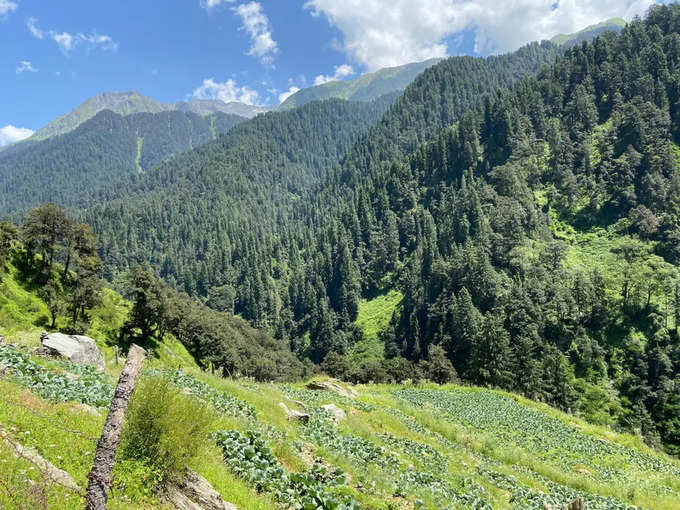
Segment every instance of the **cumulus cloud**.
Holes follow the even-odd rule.
[[[247,31],[251,40],[251,45],[247,54],[259,58],[262,63],[269,65],[273,62],[273,57],[278,51],[278,47],[277,42],[273,39],[269,20],[265,14],[260,3],[252,1],[248,3],[239,5],[232,10],[241,18],[241,29]]]
[[[34,132],[33,130],[26,128],[22,128],[11,125],[7,125],[7,126],[0,128],[0,147],[23,140],[31,136]]]
[[[18,6],[17,3],[10,0],[0,0],[0,20],[16,10]]]
[[[33,73],[38,72],[38,68],[37,70],[30,61],[20,61],[16,68],[16,73],[19,74],[26,72],[31,72]]]
[[[47,38],[55,42],[63,53],[67,54],[77,47],[82,46],[90,49],[99,48],[104,50],[115,51],[118,49],[118,43],[113,40],[110,36],[99,34],[94,30],[88,34],[81,33],[73,34],[66,32],[59,32],[52,30],[44,31],[39,27],[37,18],[32,17],[27,20],[26,24],[29,31],[35,38],[40,39]]]
[[[245,86],[239,86],[233,79],[229,79],[224,82],[216,82],[214,78],[210,78],[203,81],[202,85],[194,90],[192,96],[197,99],[216,99],[228,102],[238,101],[250,105],[258,105],[258,92]]]
[[[476,53],[483,54],[511,51],[529,41],[547,39],[559,33],[570,33],[581,29],[588,25],[613,17],[631,18],[643,14],[655,0],[563,0],[554,2],[547,0],[522,0],[502,2],[495,0],[361,0],[308,0],[304,6],[315,16],[323,16],[343,34],[342,48],[352,59],[371,70],[439,57],[445,57],[453,52],[447,41],[466,30],[474,31]]]
[[[286,99],[300,90],[300,88],[295,86],[291,85],[288,90],[278,94],[278,97],[279,103],[283,103]]]
[[[315,77],[314,84],[316,86],[321,85],[328,82],[340,80],[349,76],[355,74],[354,69],[350,65],[344,64],[343,65],[335,66],[334,73],[331,75],[319,75]]]

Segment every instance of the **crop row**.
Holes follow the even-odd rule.
[[[164,371],[156,371],[150,372],[154,375],[165,377],[178,387],[182,388],[188,393],[213,405],[218,412],[235,417],[255,418],[257,413],[255,407],[227,393],[215,389],[207,384],[200,381],[180,370],[166,370]]]
[[[291,400],[300,401],[307,405],[318,406],[322,404],[333,403],[342,406],[348,407],[353,407],[359,410],[367,412],[372,412],[378,409],[374,405],[342,395],[325,390],[319,390],[299,389],[287,384],[281,384],[278,387],[281,392]]]
[[[26,387],[43,398],[55,402],[62,402],[73,401],[97,407],[103,407],[108,406],[113,396],[113,388],[107,376],[91,366],[64,362],[56,364],[65,372],[51,370],[31,360],[29,355],[9,346],[0,345],[0,365],[5,367],[11,379]]]
[[[656,457],[611,442],[600,440],[569,426],[560,420],[521,405],[511,398],[494,393],[459,390],[448,391],[407,389],[395,391],[395,396],[417,407],[429,406],[448,418],[491,434],[506,444],[515,444],[540,455],[542,459],[558,465],[567,470],[572,470],[582,464],[595,469],[594,477],[609,481],[616,477],[624,477],[623,471],[615,470],[612,466],[632,466],[639,470],[680,476],[679,468]]]
[[[438,502],[436,508],[451,508],[455,504],[461,507],[473,509],[488,509],[492,507],[487,503],[488,495],[485,489],[469,478],[461,477],[451,480],[447,468],[447,460],[442,454],[429,445],[383,433],[378,437],[387,448],[365,438],[339,431],[337,425],[323,409],[313,407],[306,410],[311,416],[310,421],[300,429],[301,437],[332,453],[341,455],[361,469],[371,466],[379,466],[381,475],[391,484],[394,497],[405,498],[409,496],[428,495],[430,500]],[[414,460],[421,467],[418,469],[412,465]]]
[[[573,489],[547,479],[541,480],[549,492],[545,492],[532,489],[521,483],[513,476],[486,469],[480,466],[478,472],[498,487],[510,492],[510,502],[513,508],[524,510],[553,507],[561,508],[570,502],[580,498],[589,510],[636,510],[637,507],[627,505],[610,497],[605,497]]]
[[[274,455],[260,434],[250,431],[245,434],[233,430],[218,432],[216,436],[218,445],[222,448],[225,461],[233,472],[253,486],[258,492],[270,495],[281,507],[305,510],[355,510],[361,508],[353,498],[335,495],[332,490],[346,485],[347,480],[341,469],[330,470],[319,464],[315,464],[305,473],[289,473]]]

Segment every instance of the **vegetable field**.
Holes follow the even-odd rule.
[[[185,372],[164,366],[156,360],[147,367],[146,376],[165,378],[188,399],[200,399],[216,413],[212,434],[204,439],[210,446],[210,455],[191,467],[211,480],[226,499],[245,509],[269,508],[314,510],[473,509],[561,507],[580,497],[589,510],[648,508],[680,509],[680,462],[645,446],[639,438],[589,424],[545,406],[506,393],[469,387],[422,385],[397,386],[359,385],[359,397],[353,398],[328,391],[311,391],[301,384],[260,384],[247,380],[220,379],[194,370]],[[104,408],[110,400],[114,376],[68,363],[39,359],[9,346],[0,346],[0,364],[4,370],[4,386],[17,398],[31,401],[40,412],[17,413],[7,395],[7,408],[0,421],[11,424],[19,439],[43,453],[51,462],[83,479],[88,462],[82,454],[66,456],[68,450],[91,452],[93,445],[82,437],[72,437],[62,431],[60,445],[48,444],[51,423],[69,424],[63,406],[70,402]],[[117,472],[115,508],[140,508],[156,506],[153,480],[145,476],[144,467],[124,463]],[[94,437],[102,418],[78,413],[76,427]],[[304,421],[288,420],[280,403],[308,416]],[[323,408],[324,404],[334,404],[346,413],[339,418]],[[64,490],[54,488],[46,497],[51,501],[67,501],[56,496]],[[40,415],[55,416],[41,431]],[[6,451],[0,468],[0,477],[9,463]],[[17,483],[16,461],[10,478]]]

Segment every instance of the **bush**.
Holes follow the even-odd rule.
[[[146,377],[141,380],[131,400],[127,415],[121,443],[120,456],[125,459],[139,461],[146,464],[158,474],[157,479],[163,481],[181,476],[192,459],[203,453],[214,417],[213,413],[202,401],[185,395],[166,379],[157,377]]]

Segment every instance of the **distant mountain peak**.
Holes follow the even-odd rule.
[[[37,131],[30,139],[35,142],[72,131],[105,109],[124,116],[139,113],[158,113],[177,110],[185,112],[189,112],[204,116],[214,114],[218,112],[250,118],[270,110],[268,107],[248,105],[240,102],[232,102],[226,103],[220,100],[204,99],[196,99],[185,102],[179,102],[172,104],[165,104],[132,90],[127,91],[111,91],[103,92],[89,98],[73,110],[57,118]]]
[[[84,122],[90,119],[102,110],[110,110],[121,115],[146,112],[151,113],[159,113],[167,109],[162,103],[134,91],[115,92],[104,92],[91,97],[73,110],[57,118],[45,126],[36,131],[31,140],[41,140],[72,131]]]
[[[353,80],[333,80],[326,83],[301,90],[290,96],[278,107],[279,111],[301,106],[311,101],[334,98],[358,101],[370,101],[382,95],[404,90],[420,73],[443,59],[434,58],[425,61],[407,64],[400,66],[381,69],[372,73],[365,74]]]
[[[551,42],[559,46],[573,46],[584,41],[589,41],[602,34],[608,31],[620,32],[626,26],[627,22],[621,18],[612,18],[599,23],[590,25],[579,31],[569,34],[559,34],[550,39]]]
[[[257,115],[271,110],[273,108],[262,106],[250,105],[236,101],[227,102],[217,99],[195,99],[188,101],[176,102],[172,107],[180,111],[191,112],[201,115],[209,115],[218,112],[237,115],[248,118],[251,118]]]

